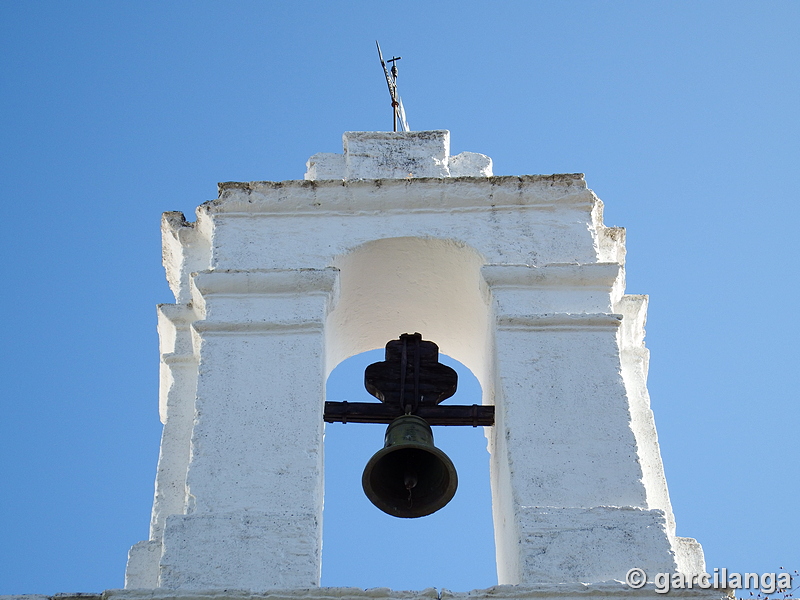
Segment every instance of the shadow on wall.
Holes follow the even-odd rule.
[[[465,364],[486,389],[489,370],[490,328],[489,292],[480,270],[486,260],[474,249],[455,240],[434,238],[399,237],[378,240],[362,244],[334,260],[332,265],[339,269],[339,291],[336,303],[326,322],[326,365],[331,369],[347,358],[375,348],[383,348],[387,342],[403,333],[421,332],[423,339],[434,341],[441,351]]]

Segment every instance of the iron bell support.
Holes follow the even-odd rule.
[[[451,500],[457,490],[457,474],[450,457],[434,446],[431,425],[453,425],[490,426],[494,424],[494,406],[439,406],[440,402],[452,396],[457,389],[457,374],[453,369],[438,362],[438,346],[416,334],[402,334],[399,339],[387,342],[385,360],[368,366],[365,372],[365,386],[368,392],[379,399],[382,403],[325,402],[325,422],[385,423],[389,425],[385,435],[385,446],[372,457],[365,468],[362,478],[364,492],[373,504],[387,514],[402,518],[414,518],[429,515],[443,507]]]

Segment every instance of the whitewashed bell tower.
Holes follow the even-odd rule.
[[[160,306],[161,374],[160,410],[164,428],[149,539],[131,548],[125,588],[270,590],[312,588],[319,585],[323,494],[323,403],[326,377],[339,362],[357,353],[382,347],[401,333],[417,331],[473,371],[483,388],[483,404],[496,406],[496,424],[488,429],[499,584],[595,584],[622,579],[632,566],[655,572],[700,573],[704,568],[702,550],[693,539],[677,537],[646,386],[648,355],[643,342],[647,298],[625,294],[624,230],[603,225],[601,203],[579,175],[492,177],[491,159],[473,152],[450,156],[448,131],[344,134],[344,154],[317,154],[310,158],[305,180],[219,184],[219,198],[201,205],[192,224],[178,212],[163,215],[164,266],[177,303]]]

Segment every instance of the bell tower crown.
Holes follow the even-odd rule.
[[[703,551],[694,540],[677,536],[646,385],[649,354],[643,343],[647,297],[625,294],[624,230],[603,225],[602,204],[579,174],[494,177],[490,158],[473,152],[449,156],[449,131],[344,133],[342,154],[316,154],[309,159],[304,181],[222,183],[216,200],[201,205],[192,224],[179,213],[165,213],[162,223],[164,266],[177,302],[158,307],[161,354],[160,410],[164,425],[149,539],[130,549],[126,588],[292,590],[319,586],[322,535],[324,390],[327,375],[342,359],[381,347],[404,332],[418,332],[474,372],[483,390],[483,404],[494,408],[494,425],[487,428],[499,584],[580,584],[621,581],[633,566],[650,573],[703,573]]]
[[[307,163],[306,180],[342,179],[346,180],[367,179],[442,177],[488,177],[492,175],[492,160],[485,155],[471,152],[464,152],[450,157],[450,132],[445,130],[412,132],[347,132],[343,134],[343,154],[318,153],[312,156]]]

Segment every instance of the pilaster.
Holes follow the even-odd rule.
[[[322,434],[324,341],[323,324],[332,300],[337,271],[331,270],[284,270],[253,272],[207,271],[192,275],[192,302],[203,318],[192,324],[193,346],[199,360],[190,458],[186,477],[187,498],[185,513],[169,515],[164,526],[159,586],[174,589],[239,586],[254,589],[319,585],[323,478]]]
[[[160,359],[159,412],[163,427],[155,485],[154,502],[152,508],[149,539],[134,546],[129,553],[125,579],[127,588],[152,588],[158,586],[159,564],[163,549],[162,538],[165,521],[169,515],[183,514],[186,506],[186,476],[190,454],[190,441],[194,417],[198,357],[194,353],[192,341],[191,324],[199,316],[190,304],[165,304],[158,307],[158,328],[160,344]]]
[[[638,440],[632,429],[632,409],[622,369],[618,331],[625,317],[610,311],[622,294],[624,274],[621,265],[596,263],[580,265],[551,265],[541,268],[511,265],[489,265],[482,271],[492,293],[495,313],[495,384],[496,422],[490,441],[499,583],[514,584],[622,580],[631,566],[640,566],[649,572],[671,572],[677,569],[669,529],[672,514],[648,504],[648,486],[639,457]]]

